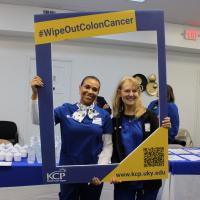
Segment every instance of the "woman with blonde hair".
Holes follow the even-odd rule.
[[[159,125],[158,119],[156,115],[151,111],[145,108],[142,102],[141,97],[141,90],[140,85],[136,79],[132,77],[127,76],[121,79],[115,91],[112,104],[113,104],[113,120],[112,118],[113,126],[113,148],[112,163],[119,163],[157,129]],[[115,180],[114,189],[114,200],[136,200],[156,200],[157,195],[160,187],[161,187],[161,180],[150,180],[146,181],[133,181],[117,183]],[[171,126],[170,119],[167,117],[163,119],[162,126],[168,128]]]

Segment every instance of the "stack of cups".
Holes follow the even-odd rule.
[[[0,161],[4,161],[11,162],[14,160],[15,161],[21,161],[21,157],[26,157],[27,153],[23,150],[23,156],[21,152],[22,147],[18,144],[17,144],[13,146],[12,143],[8,143],[10,144],[1,144],[0,147]]]
[[[0,161],[4,161],[5,159],[5,152],[1,150],[0,153]]]
[[[17,148],[18,152],[14,152],[14,161],[21,161],[21,158],[26,158],[27,156],[27,145],[23,146],[18,145],[20,144],[15,144],[14,146],[16,150]]]
[[[8,162],[12,162],[13,158],[13,153],[15,150],[12,144],[13,143],[9,143],[4,145],[4,149],[2,151],[4,154],[4,161]]]

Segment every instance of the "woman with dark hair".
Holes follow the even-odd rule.
[[[168,135],[168,142],[169,144],[173,144],[176,136],[178,134],[179,128],[179,114],[177,105],[175,103],[175,98],[174,94],[173,89],[170,85],[167,85],[167,102],[168,116],[170,117],[171,123],[171,128],[169,128]],[[158,115],[159,115],[158,100],[154,100],[149,104],[148,109],[152,110],[152,111]]]
[[[55,124],[60,123],[61,137],[60,165],[76,165],[99,164],[108,164],[112,154],[112,122],[109,113],[95,104],[96,98],[100,89],[100,81],[94,76],[86,76],[82,81],[79,87],[80,101],[74,104],[66,103],[54,109]],[[103,185],[98,178],[94,177],[90,184],[86,183],[72,184],[61,184],[59,196],[60,200],[96,200],[100,199],[101,191]],[[45,86],[40,77],[36,76],[31,80],[32,96],[32,108],[33,120],[35,124],[39,124],[36,102],[38,94],[37,92],[38,88]]]
[[[145,108],[142,102],[141,97],[141,88],[139,83],[137,79],[132,77],[127,76],[122,79],[119,83],[115,91],[113,99],[113,120],[113,149],[112,162],[117,163],[121,162],[125,157],[135,149],[147,138],[158,128],[159,124],[157,115],[151,111]],[[157,194],[161,185],[161,180],[135,181],[122,182],[118,182],[113,178],[114,188],[114,200],[156,200]],[[167,116],[162,123],[162,127],[166,128],[170,127],[170,120]]]

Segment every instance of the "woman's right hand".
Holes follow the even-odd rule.
[[[43,87],[43,83],[41,78],[39,76],[35,76],[31,81],[32,95],[32,100],[36,100],[37,99],[38,91],[37,92],[38,87]]]
[[[101,182],[99,178],[95,177],[94,176],[90,182],[90,184],[96,185],[97,186],[101,184]]]

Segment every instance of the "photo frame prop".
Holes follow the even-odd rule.
[[[163,11],[140,11],[128,10],[130,11],[112,12],[89,12],[71,13],[55,14],[35,15],[34,19],[35,27],[35,41],[36,59],[37,73],[42,79],[46,86],[38,90],[39,102],[40,132],[41,136],[42,157],[43,177],[44,183],[74,183],[89,182],[93,177],[97,177],[103,181],[110,181],[113,176],[123,181],[134,180],[145,180],[166,178],[168,173],[168,149],[167,130],[163,128],[159,128],[120,163],[107,165],[61,166],[56,166],[55,158],[54,135],[54,116],[53,103],[52,80],[51,42],[89,37],[103,35],[139,31],[156,31],[157,35],[158,64],[160,108],[160,123],[166,115],[166,65],[165,46],[164,23],[164,15]],[[155,157],[148,156],[153,154]]]

